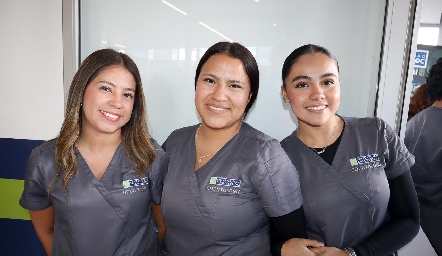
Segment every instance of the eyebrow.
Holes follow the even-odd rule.
[[[109,85],[113,87],[116,87],[113,83],[109,81],[102,80],[98,82],[100,83],[104,83]],[[129,88],[124,88],[124,90],[129,91],[135,92],[135,89],[130,88],[128,87]]]
[[[229,83],[239,83],[245,85],[245,82],[243,82],[239,80],[228,80]],[[212,74],[203,74],[200,76],[208,76],[214,78],[219,79],[218,77]]]
[[[304,79],[307,80],[312,80],[312,78],[308,76],[299,76],[295,77],[292,81],[293,82]],[[334,73],[327,73],[320,76],[321,79],[328,77],[334,77],[338,78],[337,77]]]

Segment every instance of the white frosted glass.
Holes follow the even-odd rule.
[[[231,40],[244,44],[254,55],[260,67],[260,88],[257,100],[246,121],[256,128],[278,139],[282,139],[296,129],[296,123],[290,108],[283,103],[280,92],[282,63],[287,55],[295,48],[308,43],[318,44],[324,46],[333,52],[339,61],[341,73],[341,104],[338,113],[347,116],[373,116],[374,113],[385,4],[385,0],[267,0],[180,1],[118,0],[81,0],[80,4],[81,24],[81,60],[96,49],[111,47],[124,52],[134,59],[141,73],[147,102],[149,122],[152,134],[161,144],[174,129],[198,123],[199,119],[194,106],[194,81],[195,69],[201,56],[210,46],[219,41]]]

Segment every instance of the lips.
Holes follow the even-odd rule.
[[[121,116],[113,114],[103,111],[100,110],[100,111],[106,118],[107,119],[113,121],[117,121],[120,117]]]

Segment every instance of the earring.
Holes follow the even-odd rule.
[[[80,103],[80,107],[84,106],[83,105],[83,103]]]
[[[284,102],[287,104],[289,104],[289,100],[288,99],[284,99]]]

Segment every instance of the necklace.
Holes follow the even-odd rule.
[[[197,139],[197,134],[199,130],[200,126],[195,133],[195,144],[197,151],[199,155],[199,158],[197,162],[198,164],[202,164],[201,163],[203,159],[203,158],[211,156],[217,153],[221,148],[220,148],[214,152],[206,155],[202,155],[202,154],[198,146]],[[238,130],[234,136],[233,137],[237,135],[239,133],[240,129],[238,129]]]
[[[309,147],[318,154],[321,154],[325,152],[325,150],[329,145],[331,141],[331,140],[333,137],[337,128],[337,123],[336,125],[331,136],[326,145],[326,146],[322,148],[322,150],[317,151],[315,148]]]
[[[198,164],[202,164],[201,163],[203,159],[203,158],[211,156],[215,154],[219,151],[219,149],[212,153],[206,155],[202,155],[202,154],[198,146],[197,139],[197,133],[199,129],[199,126],[197,130],[195,133],[195,143],[197,151],[199,155],[199,158],[197,162]]]

